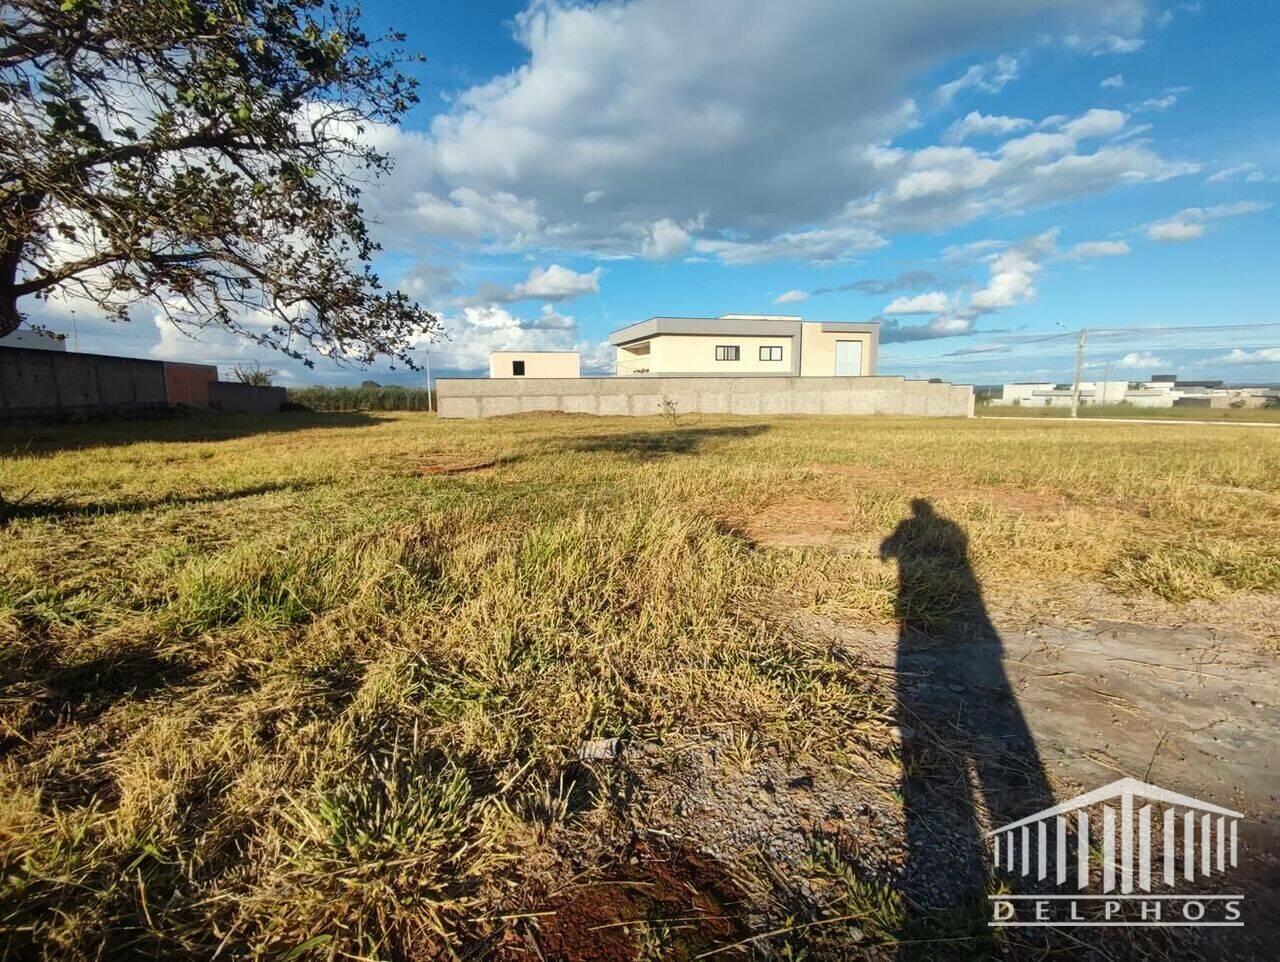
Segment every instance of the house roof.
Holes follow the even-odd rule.
[[[821,323],[823,332],[856,333],[875,333],[879,327],[878,322],[805,321],[798,317],[731,316],[727,317],[663,317],[654,317],[616,330],[610,334],[610,343],[618,345],[662,335],[714,335],[719,334],[743,336],[799,336],[802,323]]]

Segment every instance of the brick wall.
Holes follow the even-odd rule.
[[[210,407],[209,383],[217,381],[218,375],[216,366],[170,362],[163,362],[166,386],[167,399],[170,404],[182,404],[205,408]]]

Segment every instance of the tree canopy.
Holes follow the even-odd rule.
[[[386,290],[370,265],[377,248],[360,204],[362,187],[389,169],[390,157],[372,146],[372,125],[393,124],[417,100],[398,33],[371,39],[361,28],[358,8],[312,0],[8,0],[0,14],[0,337],[21,324],[23,298],[60,295],[87,300],[113,319],[126,320],[130,306],[148,301],[184,330],[219,325],[303,360],[311,350],[362,363],[387,354],[411,363],[407,348],[414,336],[438,329],[438,319],[397,290]]]

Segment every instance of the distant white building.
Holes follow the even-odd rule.
[[[1073,392],[1071,386],[1047,382],[1025,382],[1003,385],[1001,397],[992,399],[992,405],[1034,407],[1071,407]],[[1080,382],[1080,404],[1116,404],[1125,400],[1129,381],[1102,381],[1098,382]]]
[[[1221,381],[1181,381],[1173,374],[1153,376],[1150,380],[1132,385],[1126,381],[1080,382],[1080,405],[1111,404],[1124,404],[1140,408],[1168,408],[1176,406],[1222,408],[1233,407],[1263,407],[1271,400],[1280,396],[1280,391],[1267,388],[1226,388]],[[990,401],[991,405],[1030,407],[1071,407],[1073,390],[1069,384],[1042,382],[1024,382],[1003,385],[1001,396]]]

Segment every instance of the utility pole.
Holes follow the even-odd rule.
[[[426,384],[427,388],[427,394],[428,412],[432,412],[434,408],[431,391],[432,390],[431,379],[430,354],[429,350],[425,354]]]
[[[1109,372],[1113,362],[1107,361],[1104,368],[1104,374],[1101,403],[1105,405],[1109,399]]]
[[[1078,418],[1080,387],[1087,331],[1082,328],[1079,333],[1074,379],[1072,393],[1071,418]]]

